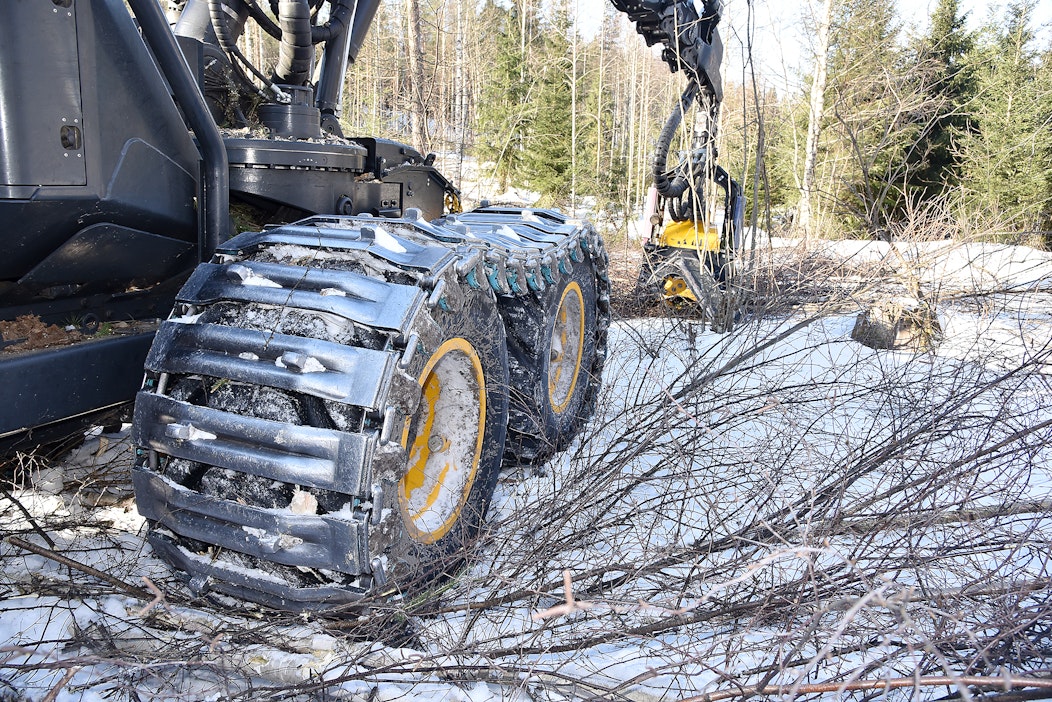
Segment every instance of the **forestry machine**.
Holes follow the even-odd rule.
[[[706,4],[694,44],[699,47],[699,60],[691,61],[686,52],[665,50],[664,57],[673,69],[683,68],[689,83],[658,136],[653,163],[653,183],[649,190],[643,221],[650,226],[650,237],[644,243],[644,255],[637,286],[637,294],[644,298],[683,299],[695,301],[715,331],[729,331],[733,324],[737,307],[732,282],[742,245],[745,205],[741,187],[716,160],[716,129],[723,92],[719,69],[722,58],[722,47],[715,25],[719,18],[719,3]],[[669,167],[669,153],[686,116],[695,103],[697,108],[692,123],[684,129],[687,148],[681,150],[678,164]],[[650,43],[653,37],[640,29]],[[680,38],[680,46],[691,43]],[[622,10],[619,0],[611,0]],[[717,189],[723,194],[715,198]]]
[[[566,446],[594,410],[606,348],[611,295],[603,243],[590,225],[552,210],[487,206],[463,213],[457,191],[427,157],[405,144],[340,132],[345,72],[357,55],[380,0],[184,0],[166,14],[156,0],[5,0],[0,6],[0,217],[5,254],[0,263],[0,329],[8,330],[0,363],[0,441],[35,437],[136,397],[132,430],[139,454],[132,475],[139,512],[149,521],[152,549],[185,575],[193,592],[229,595],[288,610],[322,609],[422,587],[456,563],[459,549],[479,531],[504,457],[540,462]],[[719,2],[682,0],[613,0],[650,44],[664,43],[666,60],[691,80],[683,100],[705,99],[713,110],[719,93]],[[10,332],[15,319],[53,323],[78,332],[76,339],[56,348],[26,350]],[[247,22],[256,23],[280,45],[276,66],[256,66],[238,47]],[[663,197],[695,207],[676,170]]]

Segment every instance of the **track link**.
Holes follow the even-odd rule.
[[[499,310],[508,333],[511,399],[507,453],[514,460],[541,463],[566,446],[593,414],[606,353],[607,335],[611,316],[608,259],[602,240],[588,224],[569,219],[557,211],[490,207],[446,219],[490,244],[492,256],[505,259],[514,279],[526,279],[526,285],[508,285],[497,289]],[[578,344],[579,360],[560,366],[552,364],[560,351],[552,349],[558,341],[557,316],[568,289],[578,292],[583,335]],[[559,372],[573,375],[561,392],[554,386]]]
[[[595,293],[579,408],[558,436],[537,435],[536,446],[561,446],[592,412],[604,358],[609,314],[609,285],[602,242],[590,227],[549,211],[486,208],[431,223],[412,210],[401,220],[360,217],[317,217],[263,232],[241,234],[223,245],[210,263],[200,265],[180,292],[173,316],[162,324],[147,361],[147,380],[136,401],[134,437],[141,449],[133,477],[139,510],[151,523],[150,542],[158,553],[186,575],[196,593],[214,591],[284,609],[320,609],[355,602],[367,594],[413,590],[442,573],[479,528],[499,472],[509,420],[509,370],[543,388],[548,380],[509,357],[505,329],[525,321],[508,313],[550,303],[545,291],[588,276]],[[429,480],[423,474],[450,442],[430,427],[435,414],[452,406],[476,418],[478,444],[471,467],[447,466],[463,476],[451,499],[435,486],[422,510],[407,491]],[[520,419],[539,414],[529,398],[544,395],[536,389],[513,401],[512,435],[520,446],[525,432],[552,429]],[[435,404],[430,383],[456,386]],[[406,478],[415,464],[421,478]]]

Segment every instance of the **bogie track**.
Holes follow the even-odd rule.
[[[411,210],[406,218],[320,217],[230,240],[185,284],[172,317],[162,325],[147,362],[147,381],[137,400],[134,432],[142,456],[133,473],[139,509],[152,522],[150,540],[156,551],[186,573],[195,592],[216,591],[286,609],[316,609],[354,602],[370,592],[383,594],[417,589],[453,565],[480,528],[507,449],[533,461],[566,444],[594,406],[609,319],[609,286],[601,241],[590,227],[549,211],[485,208],[430,223]],[[541,354],[521,352],[529,339],[540,339]],[[558,358],[552,346],[573,348]]]

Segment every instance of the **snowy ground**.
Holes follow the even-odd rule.
[[[543,469],[509,469],[498,488],[488,530],[468,565],[451,583],[413,602],[378,603],[367,612],[334,619],[283,617],[241,607],[218,609],[190,600],[176,578],[149,551],[124,476],[132,451],[119,437],[95,436],[64,463],[50,468],[27,456],[0,500],[0,528],[7,539],[0,547],[0,700],[195,699],[515,700],[736,698],[760,688],[777,696],[937,698],[956,693],[969,700],[981,683],[1052,685],[1052,255],[1018,247],[841,243],[801,250],[795,242],[779,241],[769,288],[806,305],[760,310],[730,335],[716,335],[691,318],[619,320],[613,327],[600,411],[575,446]],[[944,338],[933,353],[874,351],[850,340],[856,305],[880,294],[889,276],[924,293],[937,307]],[[65,565],[23,549],[22,541],[73,560]]]

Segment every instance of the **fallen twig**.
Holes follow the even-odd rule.
[[[1045,679],[1024,677],[970,676],[932,676],[934,677],[902,678],[848,682],[835,682],[801,685],[795,690],[799,695],[861,690],[884,690],[913,687],[933,687],[966,685],[1007,690],[1021,688],[1035,688],[1052,689],[1052,678]],[[773,696],[784,696],[791,690],[791,686],[766,686],[759,688],[744,686],[736,690],[726,690],[694,696],[682,699],[678,702],[715,702],[722,700],[756,695]]]
[[[21,502],[14,497],[3,485],[0,485],[0,494],[14,505],[24,516],[35,533],[36,533],[53,549],[56,545],[49,535],[41,528],[32,515]]]
[[[590,609],[593,605],[588,602],[575,600],[573,592],[573,581],[572,576],[569,570],[564,570],[563,574],[564,586],[564,603],[536,613],[532,615],[532,619],[537,620],[542,620],[555,617],[566,616],[574,612]]]
[[[14,536],[4,539],[9,544],[44,557],[66,566],[97,578],[111,585],[125,593],[144,600],[150,600],[154,598],[153,594],[140,588],[130,585],[115,577],[97,569],[64,556],[52,550],[32,543]]]
[[[66,671],[61,680],[48,692],[46,696],[42,698],[41,702],[54,702],[64,688],[76,674],[80,669],[80,667],[72,667]]]
[[[146,583],[148,590],[153,594],[154,598],[137,612],[137,616],[143,617],[153,609],[158,606],[170,612],[170,608],[165,600],[165,594],[147,577],[143,575],[142,580]]]

